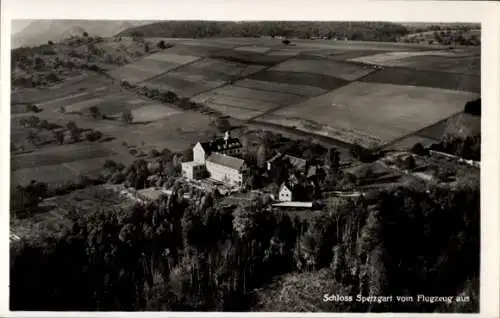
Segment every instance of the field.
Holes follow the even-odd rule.
[[[449,50],[447,51],[410,52],[391,52],[366,56],[350,59],[350,61],[374,65],[393,67],[402,67],[419,70],[427,70],[474,75],[480,75],[480,54],[479,50],[470,52],[470,51],[453,50]]]
[[[318,74],[307,72],[284,71],[266,70],[249,77],[249,78],[253,80],[257,80],[287,84],[298,85],[306,85],[315,87],[323,89],[328,91],[339,87],[344,85],[349,82],[329,75]]]
[[[348,143],[358,143],[367,147],[381,145],[423,128],[463,110],[464,103],[478,97],[478,94],[447,90],[410,86],[355,82],[324,95],[310,99],[302,103],[272,113],[258,119],[262,121],[269,122],[310,132],[332,137]]]
[[[199,58],[195,56],[160,52],[151,55],[134,63],[128,64],[118,69],[109,72],[110,75],[122,81],[126,81],[132,84],[136,84],[178,67],[181,65],[192,62]]]
[[[173,115],[179,113],[179,112],[171,108],[167,107],[163,105],[156,105],[152,104],[154,105],[149,105],[145,106],[132,110],[133,120],[134,123],[139,123],[150,122],[162,119]]]
[[[242,77],[245,77],[257,72],[264,68],[264,66],[258,65],[249,65],[236,62],[207,58],[195,62],[188,65],[182,66],[174,71],[166,73],[156,78],[145,83],[146,86],[172,91],[182,97],[191,97],[200,93],[211,90]]]
[[[387,68],[368,75],[359,81],[367,82],[417,86],[447,89],[468,92],[480,93],[481,89],[481,79],[479,75],[455,74],[443,72],[430,71],[405,69],[401,68]]]
[[[273,71],[292,72],[300,72],[331,76],[348,81],[353,81],[369,74],[375,70],[373,68],[366,66],[362,66],[354,64],[342,63],[327,60],[323,61],[313,60],[291,59],[270,69]]]
[[[11,92],[11,103],[37,103],[54,100],[72,95],[80,94],[93,91],[112,85],[112,80],[102,76],[90,74],[87,74],[70,80],[68,80],[59,85],[48,88],[41,88],[19,89]]]

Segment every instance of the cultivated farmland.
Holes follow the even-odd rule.
[[[336,77],[344,80],[351,81],[356,80],[373,72],[373,68],[365,66],[331,61],[306,60],[302,59],[290,59],[270,69],[273,71],[292,72],[304,72]]]
[[[417,52],[413,51],[407,52],[391,52],[364,56],[350,59],[350,61],[373,65],[387,66],[392,67],[403,67],[411,69],[424,70],[429,70],[464,74],[475,75],[480,75],[480,66],[479,51],[469,51],[455,50],[453,51],[450,50],[446,51],[431,51]]]
[[[480,93],[481,89],[481,79],[479,75],[455,74],[442,72],[419,70],[415,70],[400,68],[387,68],[370,74],[359,81],[367,82],[406,85],[411,85],[416,86],[438,88],[469,92]]]
[[[132,110],[133,122],[136,123],[150,122],[174,115],[180,112],[178,111],[163,105],[156,105],[152,104],[154,105],[149,105],[138,108]]]
[[[181,65],[195,61],[198,57],[195,56],[161,52],[159,53],[153,54],[139,61],[127,65],[118,69],[109,72],[110,75],[122,81],[126,81],[132,84],[136,84],[173,69]]]
[[[166,73],[156,78],[145,83],[147,86],[164,90],[169,90],[174,92],[181,97],[190,97],[201,93],[213,89],[240,78],[248,76],[257,72],[265,67],[261,65],[250,65],[237,62],[216,59],[210,58],[206,58],[195,62],[188,65],[182,66],[174,71]]]
[[[465,102],[477,98],[477,94],[465,92],[410,86],[355,82],[324,95],[310,99],[302,103],[276,111],[259,119],[261,121],[279,124],[285,126],[332,137],[348,143],[358,143],[367,147],[384,144],[392,140],[414,132],[461,111]]]

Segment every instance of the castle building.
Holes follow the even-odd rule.
[[[224,137],[206,142],[198,142],[193,148],[193,161],[182,163],[182,175],[189,179],[201,179],[208,171],[209,178],[223,183],[229,186],[240,187],[243,185],[245,175],[247,171],[247,166],[243,160],[234,156],[241,153],[242,145],[238,138],[232,138],[227,131]]]

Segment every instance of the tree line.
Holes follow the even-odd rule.
[[[399,37],[403,36],[409,33],[408,29],[402,25],[394,23],[382,22],[339,22],[295,21],[267,21],[245,22],[205,21],[168,21],[154,23],[143,26],[131,28],[121,32],[118,36],[147,37],[199,38],[220,37],[241,37],[280,36],[284,37],[308,39],[314,37],[318,38],[375,41],[397,41]]]

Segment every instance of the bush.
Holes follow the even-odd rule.
[[[479,116],[481,115],[481,98],[477,99],[476,100],[467,102],[464,108],[464,112],[472,115]]]
[[[288,45],[290,44],[290,41],[286,39],[282,41],[283,44]]]
[[[95,130],[88,132],[85,136],[87,140],[93,142],[93,141],[97,141],[102,138],[102,133],[100,131]]]
[[[157,157],[161,154],[155,149],[152,149],[150,152],[150,157],[153,158]]]
[[[411,150],[414,154],[419,155],[426,155],[427,153],[427,151],[424,146],[420,143],[416,143],[412,148]]]

